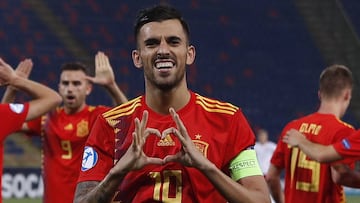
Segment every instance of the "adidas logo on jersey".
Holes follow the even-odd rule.
[[[175,143],[171,137],[169,133],[168,135],[164,136],[166,137],[162,139],[157,143],[157,146],[175,146]]]

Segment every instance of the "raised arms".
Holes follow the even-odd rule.
[[[31,120],[44,114],[48,111],[57,106],[61,102],[61,98],[56,92],[49,88],[37,82],[30,80],[23,76],[19,76],[20,70],[22,66],[18,67],[20,68],[17,72],[12,69],[13,68],[1,59],[0,58],[0,85],[9,85],[15,88],[25,92],[32,96],[34,99],[29,102],[30,105],[28,114],[27,115],[26,120]],[[28,69],[32,64],[31,59],[27,59],[22,62],[28,65],[23,69]],[[2,101],[6,101],[11,100],[4,97]]]
[[[113,101],[114,105],[118,105],[124,103],[128,101],[126,96],[125,95],[121,90],[116,83],[114,73],[109,61],[108,57],[102,52],[99,51],[96,55],[95,58],[95,77],[92,77],[88,76],[87,79],[92,82],[92,83],[101,85],[105,87],[111,96]]]

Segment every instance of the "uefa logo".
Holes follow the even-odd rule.
[[[92,147],[86,146],[84,150],[84,152],[83,157],[81,170],[84,171],[86,171],[94,167],[96,164],[98,160],[98,155],[97,153]]]

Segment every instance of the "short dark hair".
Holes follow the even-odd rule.
[[[176,9],[168,5],[164,4],[162,5],[158,5],[140,10],[138,13],[134,26],[134,33],[135,41],[137,42],[138,35],[140,30],[142,26],[150,22],[161,22],[165,20],[175,19],[179,20],[184,30],[187,37],[188,41],[190,41],[190,32],[189,27],[187,23],[183,18],[180,12]]]
[[[352,89],[353,87],[353,79],[352,72],[346,66],[342,65],[335,64],[330,66],[323,70],[320,76],[319,85],[319,90],[322,96],[323,96],[327,98],[331,98],[339,96],[342,90],[348,88]]]
[[[89,72],[89,68],[84,64],[80,62],[71,62],[69,63],[65,63],[61,65],[61,72],[69,70],[71,71],[75,71],[79,70],[84,72],[87,75],[91,74]]]

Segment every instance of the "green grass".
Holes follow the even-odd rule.
[[[347,200],[347,203],[359,203],[360,201],[360,195],[348,195],[346,196]]]
[[[21,199],[17,199],[13,198],[15,199],[3,199],[3,203],[42,203],[42,200],[38,198],[37,199],[25,198]]]

